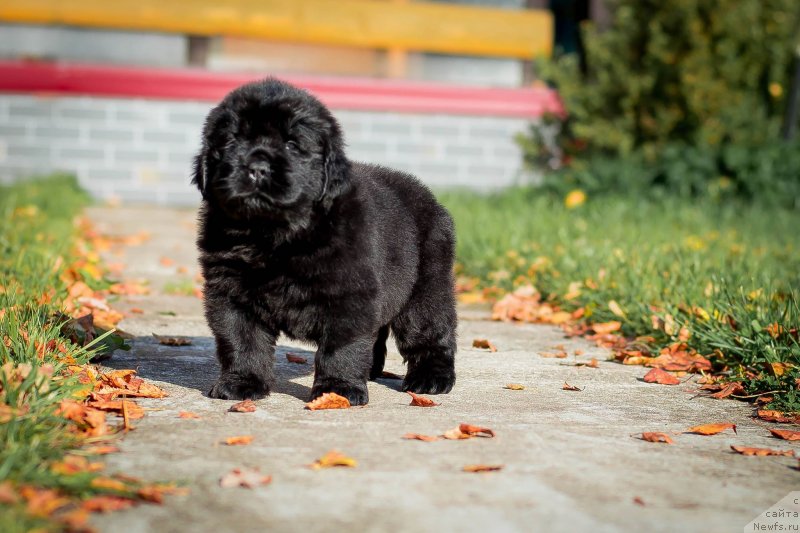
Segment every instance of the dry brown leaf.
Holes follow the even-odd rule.
[[[188,337],[176,336],[163,336],[152,333],[153,337],[162,345],[173,346],[186,346],[192,344],[192,340]]]
[[[711,394],[711,397],[718,399],[723,399],[734,394],[741,394],[745,393],[744,388],[741,383],[737,382],[733,382],[728,384],[718,392]]]
[[[665,433],[661,432],[643,432],[641,435],[642,440],[650,442],[661,443],[672,444],[674,443],[670,436]]]
[[[162,266],[169,267],[173,265],[174,264],[174,260],[166,256],[162,256],[159,261]]]
[[[0,483],[0,503],[7,504],[14,504],[19,501],[19,497],[13,485],[10,481],[4,481]]]
[[[246,435],[244,436],[235,436],[229,437],[222,441],[224,445],[248,445],[254,440],[254,436],[250,435]]]
[[[652,368],[643,378],[644,381],[648,383],[656,383],[666,385],[676,385],[680,384],[680,380],[674,375],[659,368]]]
[[[495,432],[491,429],[462,423],[459,427],[459,430],[463,433],[471,436],[475,436],[492,438],[495,436]]]
[[[565,358],[569,355],[564,351],[560,351],[558,352],[540,352],[539,355],[544,358]]]
[[[599,366],[598,360],[596,358],[592,358],[590,361],[586,362],[582,361],[578,362],[575,363],[575,366],[580,367],[594,368],[598,368]]]
[[[757,416],[765,421],[781,423],[794,423],[796,424],[800,422],[800,416],[788,414],[777,410],[757,410]]]
[[[727,429],[732,429],[736,434],[736,425],[731,423],[713,423],[711,424],[706,424],[692,427],[686,430],[685,433],[691,433],[703,435],[715,435]]]
[[[254,401],[250,399],[246,399],[231,406],[228,411],[231,412],[236,412],[245,413],[254,412],[258,409]]]
[[[462,432],[459,427],[457,427],[452,429],[448,430],[441,435],[443,439],[452,440],[459,440],[468,439],[472,437],[472,435]]]
[[[357,466],[357,461],[347,456],[336,450],[331,450],[322,457],[316,460],[313,464],[309,465],[312,469],[318,469],[334,467],[353,467]]]
[[[412,406],[427,407],[431,407],[438,406],[439,404],[428,398],[414,393],[410,391],[406,391],[412,398],[412,399],[409,405]]]
[[[389,372],[384,370],[383,372],[382,370],[381,378],[385,379],[402,380],[404,379],[404,377],[395,373]]]
[[[288,362],[298,364],[307,364],[307,362],[306,358],[300,356],[293,353],[286,353],[286,358]]]
[[[769,429],[773,436],[785,440],[793,441],[800,440],[800,432],[796,431],[789,430]]]
[[[348,399],[335,393],[325,393],[314,400],[306,404],[306,409],[312,410],[337,409],[343,409],[350,408],[351,405]]]
[[[633,498],[633,502],[638,505],[643,506],[645,506],[646,505],[644,501],[641,497],[637,496]]]
[[[221,488],[231,488],[235,487],[252,488],[263,485],[269,484],[272,480],[272,476],[262,474],[258,468],[235,468],[230,472],[221,477],[219,483]]]
[[[497,352],[497,347],[487,339],[474,339],[472,346],[475,348],[483,349],[487,349],[491,352]]]
[[[169,494],[184,495],[189,493],[189,489],[184,487],[179,487],[171,482],[166,484],[157,484],[140,487],[137,491],[137,495],[144,500],[154,503],[162,504],[163,500],[163,496]]]
[[[465,472],[475,473],[488,472],[498,471],[502,469],[504,465],[490,465],[476,464],[474,465],[468,465],[464,466],[462,470]]]
[[[126,497],[107,495],[97,495],[81,502],[80,508],[88,512],[94,513],[96,512],[103,513],[121,510],[131,507],[136,504],[135,500]]]
[[[84,449],[85,452],[91,455],[102,455],[119,452],[119,448],[115,446],[109,445],[100,445],[96,446],[92,446]]]
[[[121,492],[126,492],[130,490],[130,487],[121,480],[107,477],[96,477],[91,480],[90,485],[95,488],[110,490]]]
[[[418,440],[426,442],[431,442],[439,440],[439,437],[426,435],[415,433],[408,433],[402,436],[403,439],[412,440]]]
[[[591,329],[598,334],[606,334],[614,332],[620,330],[622,325],[620,321],[611,321],[610,322],[600,323],[596,323],[591,325]]]
[[[192,412],[182,411],[180,411],[178,416],[182,419],[201,419],[201,417],[197,414]]]
[[[788,456],[792,457],[796,455],[794,450],[776,450],[764,448],[757,448],[737,446],[732,445],[731,448],[734,451],[743,455],[752,456]]]
[[[570,385],[566,381],[562,387],[562,390],[571,391],[580,391],[584,390],[576,386]]]
[[[525,390],[525,386],[524,386],[520,384],[512,383],[511,383],[504,386],[505,389],[514,390]]]

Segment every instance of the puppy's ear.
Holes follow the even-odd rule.
[[[193,170],[193,175],[191,183],[197,186],[201,193],[203,198],[206,199],[207,173],[207,149],[204,147],[194,159]]]
[[[324,144],[324,179],[319,198],[321,200],[327,198],[332,199],[342,194],[349,187],[349,179],[350,165],[344,153],[341,140],[338,136],[334,135],[327,139]]]

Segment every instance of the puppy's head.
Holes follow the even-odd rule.
[[[344,154],[342,136],[337,122],[323,104],[306,92],[273,78],[240,87],[229,94],[207,117],[203,133],[203,146],[195,161],[193,184],[197,185],[205,199],[223,209],[230,217],[238,219],[286,218],[289,213],[308,210],[302,208],[333,199],[347,189],[349,164]]]

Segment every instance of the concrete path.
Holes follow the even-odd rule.
[[[409,396],[398,391],[399,381],[385,380],[369,384],[370,404],[365,408],[311,412],[303,408],[312,383],[312,366],[287,363],[284,353],[291,351],[313,361],[312,348],[280,341],[277,389],[250,414],[226,412],[233,402],[209,399],[206,395],[218,371],[200,300],[191,296],[169,296],[160,291],[165,285],[190,279],[197,270],[194,246],[194,212],[106,207],[91,209],[90,216],[104,233],[129,234],[147,229],[153,238],[107,260],[126,263],[125,278],[147,278],[155,290],[150,296],[124,297],[115,305],[123,311],[137,306],[145,312],[126,318],[119,327],[136,336],[131,352],[118,352],[107,366],[136,369],[171,393],[167,399],[140,401],[150,411],[121,442],[122,452],[108,456],[109,469],[153,480],[183,480],[191,489],[190,495],[169,497],[163,506],[148,505],[94,519],[100,531],[150,532],[289,531],[462,531],[740,531],[757,516],[800,485],[796,459],[788,457],[747,457],[731,453],[730,444],[787,449],[796,445],[770,437],[765,423],[752,419],[750,404],[695,397],[696,385],[662,386],[641,382],[646,369],[607,362],[608,353],[581,339],[566,339],[556,327],[488,322],[486,309],[461,310],[457,387],[434,408],[409,407]],[[498,433],[495,439],[427,442],[402,440],[407,432],[437,435],[463,422],[490,427]],[[252,490],[219,488],[219,477],[237,467],[259,467],[274,478],[270,485]],[[314,471],[305,466],[333,448],[358,460],[358,467]],[[676,433],[694,425],[712,422],[736,422],[739,432],[705,436]],[[160,346],[150,335],[191,335],[194,344],[184,347]],[[643,431],[675,432],[673,445],[648,443],[634,436]],[[462,472],[464,464],[505,464],[501,472],[478,474]],[[562,359],[543,358],[538,353],[556,350],[557,345],[584,355]],[[220,439],[236,435],[256,436],[249,446],[221,446]],[[471,348],[473,338],[488,338],[498,346],[496,354]],[[387,371],[405,372],[396,351],[390,347]],[[602,361],[597,369],[573,366],[594,357]],[[179,411],[196,412],[202,420],[178,419]],[[561,390],[565,381],[584,389],[578,393]],[[508,382],[526,385],[522,392],[503,389]],[[177,266],[189,267],[189,274],[178,274]],[[176,261],[165,267],[162,256]]]

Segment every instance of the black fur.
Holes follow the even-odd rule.
[[[328,109],[308,93],[270,78],[235,89],[209,114],[204,129],[202,150],[196,158],[193,181],[203,194],[198,243],[205,282],[205,307],[207,320],[216,340],[221,373],[209,396],[230,399],[259,398],[268,394],[272,385],[275,344],[278,333],[317,344],[312,399],[326,392],[337,392],[355,405],[368,403],[367,379],[381,376],[386,352],[385,344],[390,329],[408,366],[402,389],[422,393],[448,393],[455,383],[456,317],[453,280],[454,232],[452,219],[427,188],[409,174],[347,160],[340,128]]]

